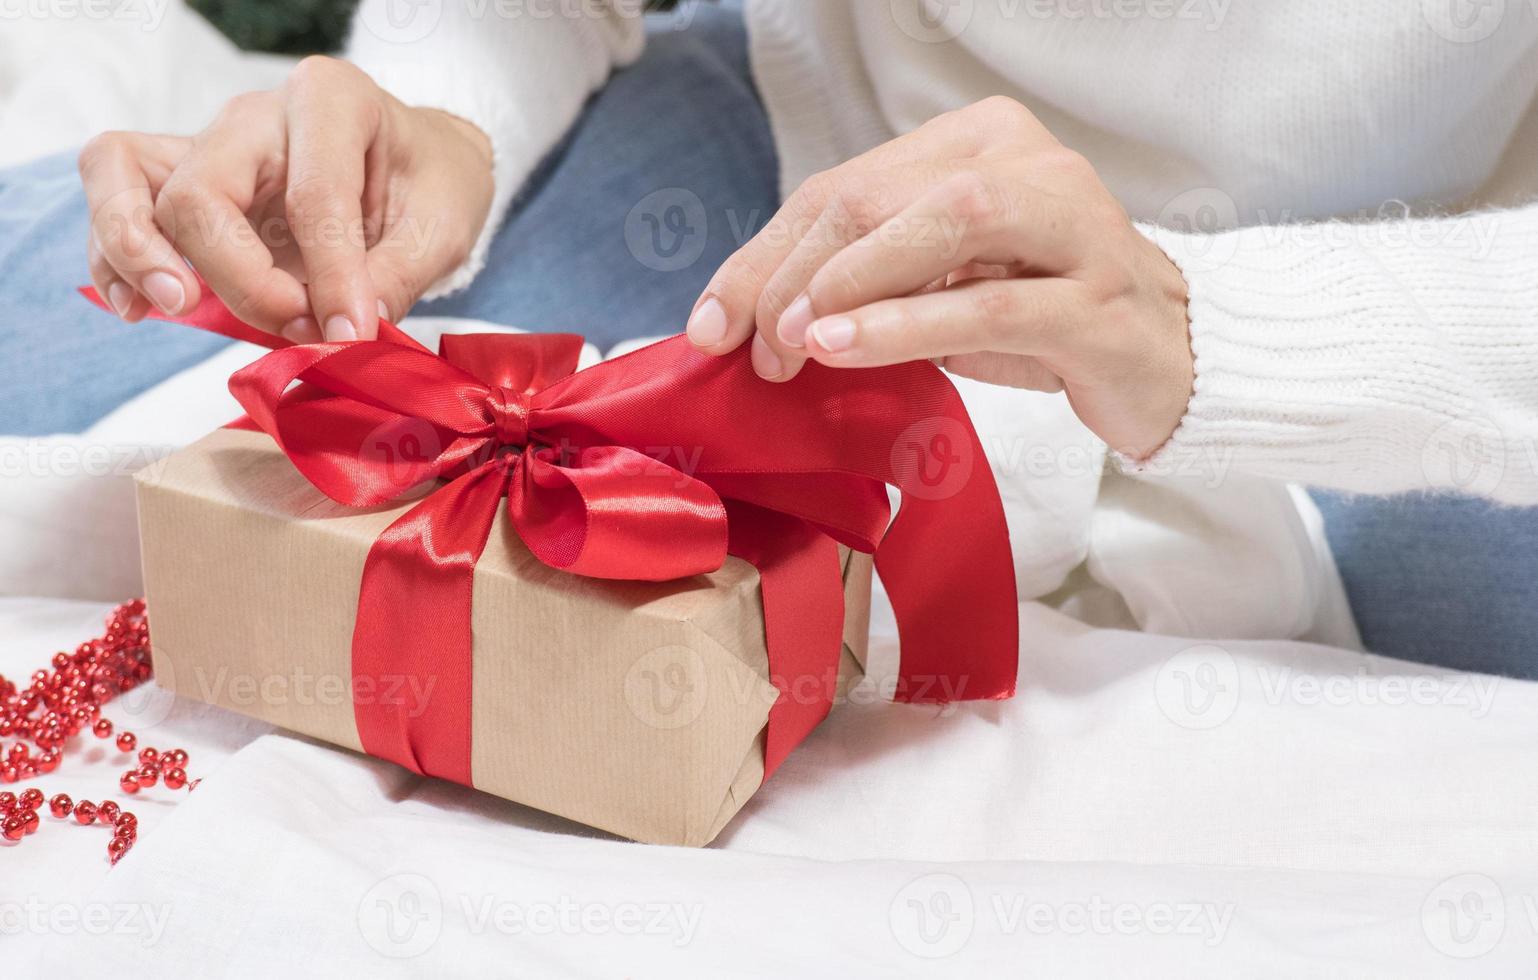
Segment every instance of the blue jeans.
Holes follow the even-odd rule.
[[[583,333],[604,348],[626,338],[677,332],[714,269],[777,207],[777,165],[768,125],[748,73],[745,37],[740,14],[730,6],[690,6],[694,20],[684,32],[657,18],[643,59],[617,75],[590,103],[573,132],[536,172],[494,240],[487,268],[466,292],[417,307],[417,312],[473,317],[531,328]],[[1317,498],[1365,641],[1376,651],[1422,662],[1538,678],[1538,511],[1499,510],[1475,501],[1441,498],[1380,500],[1320,494]],[[0,173],[0,433],[33,434],[82,430],[128,398],[208,356],[224,342],[185,328],[147,322],[129,326],[86,308],[71,290],[85,280],[86,211],[70,157],[57,157]]]
[[[1538,680],[1538,508],[1501,508],[1481,500],[1449,496],[1358,497],[1314,491],[1355,618],[1368,649],[1412,661]]]

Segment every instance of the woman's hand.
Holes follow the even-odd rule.
[[[187,261],[242,321],[300,342],[373,338],[379,317],[399,318],[432,283],[464,261],[486,218],[492,197],[491,148],[483,132],[462,119],[434,110],[409,108],[380,89],[364,72],[345,62],[316,56],[299,63],[282,88],[233,98],[210,127],[191,139],[116,132],[97,137],[80,153],[80,171],[91,211],[90,270],[95,286],[125,320],[137,321],[154,305],[171,314],[186,312],[200,300],[198,281]]]
[[[759,234],[723,265],[692,314],[687,333],[698,348],[720,355],[752,338],[751,363],[766,380],[788,381],[809,358],[833,367],[868,367],[931,357],[951,372],[995,383],[1047,391],[1064,390],[1079,417],[1113,448],[1140,459],[1163,445],[1183,415],[1194,384],[1184,277],[1163,252],[1140,234],[1086,161],[1057,142],[1028,110],[1007,98],[993,98],[936,118],[918,130],[807,181]]]

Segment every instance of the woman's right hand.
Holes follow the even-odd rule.
[[[231,100],[210,127],[192,138],[109,132],[90,141],[78,164],[92,215],[88,252],[93,285],[122,317],[133,323],[154,306],[173,316],[199,303],[199,274],[240,320],[300,343],[374,338],[379,317],[399,319],[431,284],[463,263],[487,218],[493,193],[491,145],[483,132],[463,119],[438,110],[408,107],[378,87],[365,73],[344,61],[314,56],[301,62],[280,89],[246,94]]]

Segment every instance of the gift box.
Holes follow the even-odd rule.
[[[230,390],[248,414],[140,476],[141,537],[156,677],[162,686],[435,776],[472,786],[640,841],[707,844],[820,721],[861,671],[872,567],[883,577],[902,643],[893,700],[927,703],[1012,697],[1019,637],[1012,560],[998,490],[958,393],[928,361],[855,372],[809,364],[791,383],[769,384],[755,376],[746,350],[710,358],[678,336],[577,372],[582,338],[572,335],[445,335],[436,353],[382,320],[377,341],[296,345],[238,322],[207,289],[197,310],[172,320],[273,349],[231,377]]]
[[[731,557],[715,572],[662,583],[581,578],[549,569],[525,547],[501,514],[474,572],[471,773],[476,788],[635,840],[699,846],[712,840],[763,781],[765,723],[779,693],[770,682],[758,572],[745,561]],[[137,487],[144,573],[152,619],[156,682],[184,696],[212,703],[336,745],[363,751],[354,715],[354,700],[398,701],[409,714],[436,695],[433,675],[376,678],[367,687],[354,685],[350,647],[364,562],[375,539],[415,503],[361,510],[334,503],[306,481],[266,434],[225,428],[139,472]],[[836,688],[841,692],[863,673],[871,575],[870,557],[845,548],[841,554],[845,619]]]

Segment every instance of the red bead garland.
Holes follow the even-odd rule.
[[[99,739],[113,737],[114,724],[100,715],[102,706],[151,677],[150,645],[143,599],[119,605],[108,618],[106,634],[80,645],[73,654],[60,652],[51,659],[52,670],[36,670],[24,690],[0,675],[0,740],[10,736],[16,739],[0,756],[0,783],[15,783],[56,770],[66,741],[88,729]],[[62,792],[47,800],[50,814],[64,821],[72,816],[79,825],[98,823],[114,831],[107,850],[112,865],[131,849],[137,834],[137,818],[114,802],[75,801]],[[138,766],[122,775],[118,787],[130,794],[163,782],[167,789],[195,788],[198,780],[188,781],[185,771],[188,755],[183,749],[162,751],[148,746],[138,750]],[[42,789],[30,787],[18,793],[0,791],[0,839],[16,843],[36,831],[40,824],[38,812],[46,800]],[[125,754],[138,748],[135,734],[124,730],[116,735],[116,748]]]

